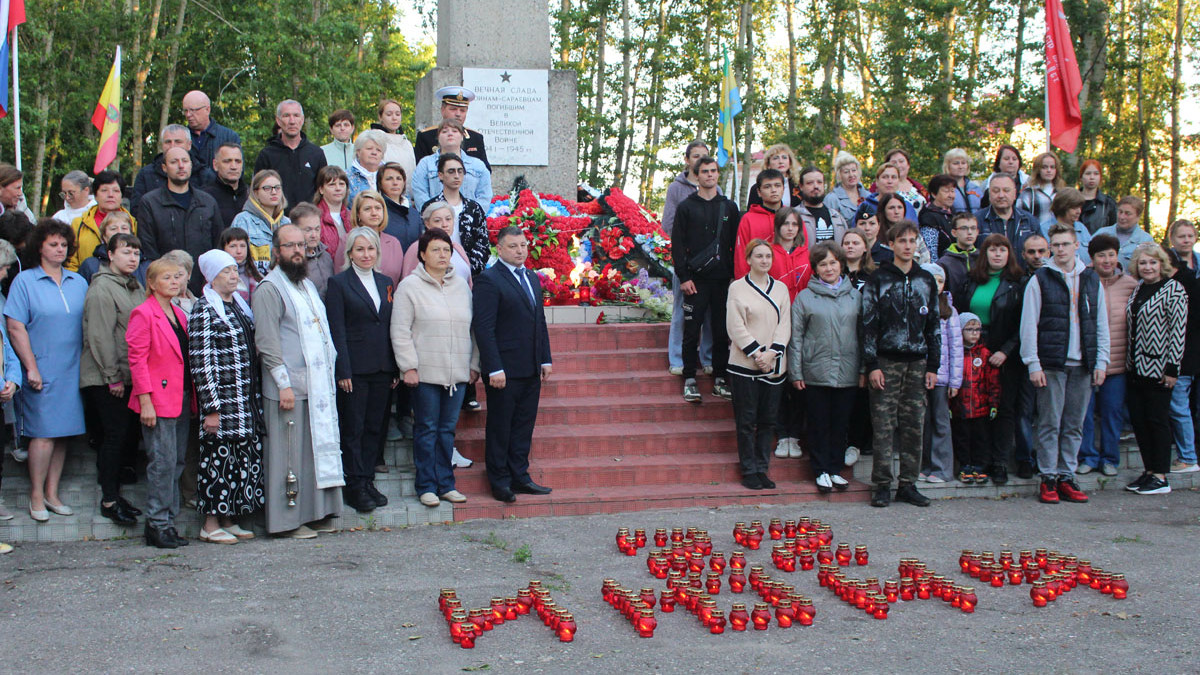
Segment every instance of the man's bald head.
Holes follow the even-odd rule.
[[[209,126],[211,117],[211,105],[209,97],[203,92],[198,90],[193,90],[184,95],[182,102],[183,112],[189,128],[193,131],[198,132],[204,131]]]

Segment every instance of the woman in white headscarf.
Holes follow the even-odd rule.
[[[258,511],[264,506],[261,433],[263,429],[260,388],[257,379],[253,313],[237,291],[239,279],[237,260],[223,250],[213,249],[200,256],[198,264],[207,283],[189,318],[189,358],[201,422],[200,460],[197,478],[197,506],[204,518],[199,539],[212,543],[235,544],[240,540],[253,538],[253,533],[238,526],[235,519]]]

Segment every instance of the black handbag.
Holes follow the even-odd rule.
[[[713,271],[723,264],[720,255],[722,226],[724,221],[724,212],[719,217],[715,237],[704,249],[687,260],[688,266],[694,274],[699,274],[703,275]]]

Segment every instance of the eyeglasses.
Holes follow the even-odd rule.
[[[451,175],[465,175],[465,169],[460,167],[461,168],[447,168],[443,169],[443,173]]]
[[[190,108],[186,107],[182,108],[182,111],[185,116],[189,114],[201,111],[209,108],[208,104],[203,106],[192,107]]]
[[[268,192],[282,192],[282,185],[263,185],[258,189]]]
[[[73,200],[82,193],[77,192],[73,192],[61,191],[58,196],[65,201]]]

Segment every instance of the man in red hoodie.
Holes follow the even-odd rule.
[[[738,228],[733,256],[734,264],[734,279],[744,276],[749,272],[749,266],[745,256],[745,245],[756,237],[771,243],[774,239],[774,224],[775,212],[782,207],[782,199],[784,188],[784,175],[776,169],[765,169],[757,175],[756,186],[764,203],[752,205],[742,217]]]

